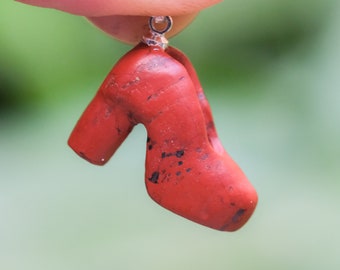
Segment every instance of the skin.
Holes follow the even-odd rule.
[[[148,32],[148,17],[159,15],[167,15],[172,16],[174,22],[173,27],[167,34],[168,38],[176,34],[181,31],[190,24],[200,11],[221,1],[222,0],[117,0],[113,1],[105,0],[75,0],[71,1],[67,0],[57,0],[53,1],[39,0],[16,0],[19,2],[31,5],[47,8],[52,8],[76,15],[87,17],[89,21],[102,30],[117,39],[126,43],[135,44],[139,42],[144,34]]]

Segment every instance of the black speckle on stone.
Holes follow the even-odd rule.
[[[157,184],[158,183],[159,173],[160,172],[156,171],[155,172],[154,171],[152,175],[149,179],[148,177],[148,180],[155,184]]]
[[[246,209],[240,208],[235,214],[232,218],[232,222],[235,223],[239,222],[242,217],[246,211]]]
[[[206,153],[201,156],[201,160],[205,160],[210,156],[208,155],[210,154]]]
[[[118,126],[116,129],[116,130],[119,136],[122,132],[122,131]]]
[[[161,157],[164,158],[172,156],[174,154],[170,153],[162,152]]]
[[[209,129],[216,127],[215,126],[213,121],[209,121],[211,122],[207,123],[206,128]]]
[[[154,142],[152,142],[150,137],[147,137],[147,144],[148,150],[152,150],[153,148]]]
[[[180,176],[181,174],[180,170],[179,172],[178,170],[176,173],[177,176]]]
[[[185,151],[183,150],[178,150],[177,152],[176,150],[176,154],[175,152],[176,157],[180,158],[181,157],[184,155]]]
[[[127,115],[130,122],[134,124],[137,124],[139,122],[137,121],[136,121],[134,113],[131,111],[129,111]]]
[[[183,165],[183,161],[179,161],[178,163],[178,167],[179,166]]]
[[[206,99],[204,94],[202,92],[198,94],[199,101],[200,100],[205,100]]]
[[[191,168],[187,168],[186,171],[187,172],[189,173],[192,169]]]

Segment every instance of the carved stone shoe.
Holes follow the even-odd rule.
[[[252,214],[257,204],[257,193],[242,171],[226,152],[218,138],[209,106],[193,67],[184,54],[171,47],[164,51],[160,48],[139,44],[119,60],[104,81],[96,95],[79,120],[69,139],[69,144],[80,156],[97,165],[104,165],[114,153],[136,124],[141,123],[145,126],[148,134],[146,150],[145,173],[146,188],[151,198],[165,208],[192,221],[221,231],[233,231],[245,224]]]

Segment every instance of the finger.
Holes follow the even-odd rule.
[[[163,15],[171,15],[171,16],[188,14],[197,12],[221,1],[222,0],[114,0],[116,1],[100,0],[85,1],[79,0],[56,0],[52,1],[40,0],[15,0],[23,3],[42,7],[58,9],[70,13],[90,17],[114,15],[142,15],[146,16]]]
[[[147,16],[125,16],[117,15],[115,16],[93,17],[88,18],[93,24],[115,38],[126,43],[135,44],[141,41],[143,36],[149,32],[149,27],[148,23],[149,17]],[[179,16],[172,16],[173,22],[173,27],[166,35],[168,38],[175,35],[191,23],[197,14],[195,13],[187,15]]]

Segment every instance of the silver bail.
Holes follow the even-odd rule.
[[[168,41],[164,35],[166,33],[172,28],[173,22],[172,18],[169,16],[153,16],[149,18],[149,22],[150,34],[147,36],[143,36],[143,42],[149,46],[157,46],[163,48],[161,49],[166,49],[168,45]],[[165,24],[165,26],[161,29],[158,28],[162,26]],[[157,26],[158,23],[158,27]]]

